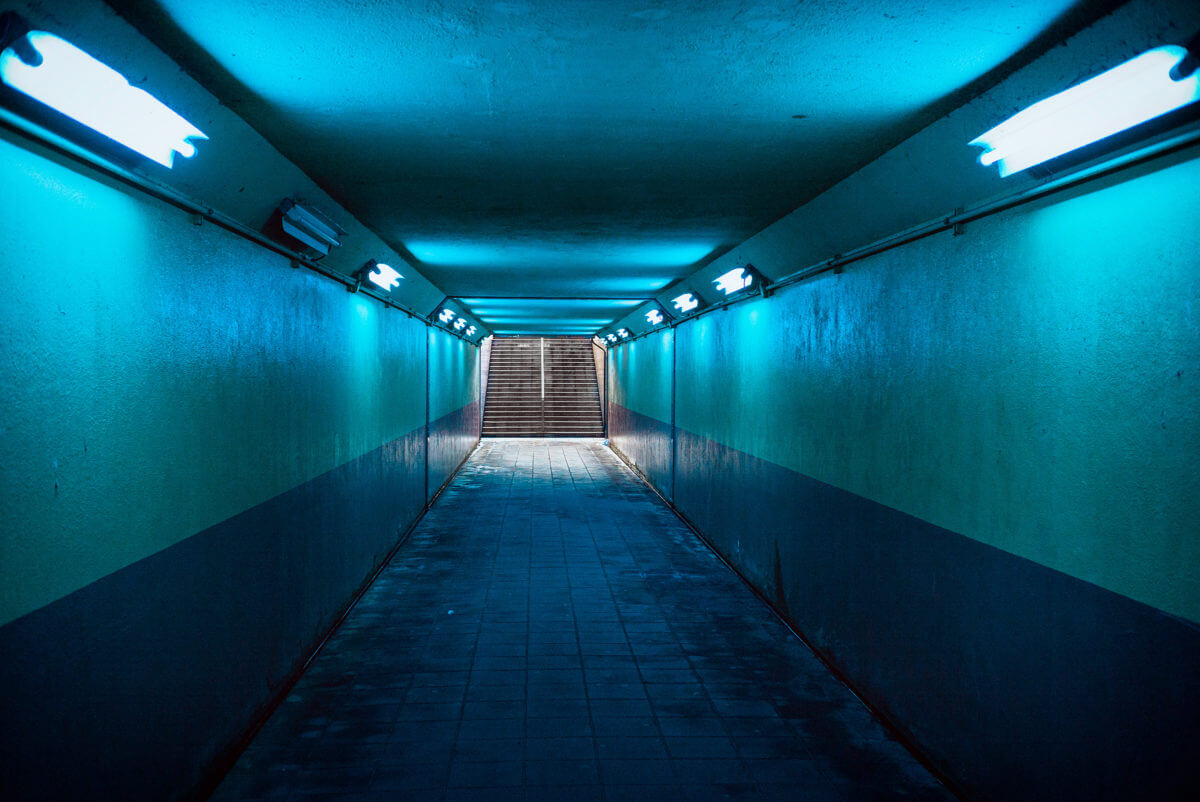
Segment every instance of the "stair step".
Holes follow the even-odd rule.
[[[595,358],[590,338],[564,339],[500,338],[494,340],[488,370],[488,383],[483,424],[483,436],[570,436],[601,437],[604,433],[602,410],[597,382]]]

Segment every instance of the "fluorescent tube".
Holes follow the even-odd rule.
[[[190,159],[197,152],[192,140],[208,139],[200,130],[144,90],[134,87],[119,73],[68,42],[48,32],[35,30],[27,33],[0,53],[0,82],[40,102],[170,169],[176,153]],[[41,63],[29,64],[18,53],[36,53]]]
[[[1155,48],[1095,77],[1032,105],[968,143],[983,148],[978,161],[985,166],[997,164],[1002,178],[1105,138],[1182,107],[1200,99],[1200,70],[1175,81],[1170,73],[1188,54],[1187,48],[1172,45]]]
[[[388,265],[380,263],[375,263],[372,271],[367,274],[367,278],[375,284],[385,290],[389,291],[398,285],[400,279],[404,277],[394,269]]]
[[[750,286],[753,281],[753,274],[747,273],[744,268],[739,267],[729,271],[714,280],[714,284],[716,288],[722,291],[727,295],[734,293]]]

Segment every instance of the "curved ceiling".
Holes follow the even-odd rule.
[[[586,3],[557,0],[382,2],[227,0],[113,0],[112,4],[429,278],[498,332],[563,333],[598,329],[629,309],[621,300],[647,298],[781,217],[1114,4],[1066,0],[979,0],[776,2],[745,0]]]

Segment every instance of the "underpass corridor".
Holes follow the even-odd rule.
[[[0,13],[0,802],[588,800],[1191,802],[1200,798],[1200,2],[1196,0],[704,0],[517,1],[10,0]]]
[[[817,800],[954,799],[768,609],[599,439],[485,439],[327,643],[218,789],[214,800],[335,799],[555,800],[697,800],[714,799]]]

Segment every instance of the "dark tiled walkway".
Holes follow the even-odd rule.
[[[219,788],[216,799],[425,799],[632,800],[737,798],[798,800],[949,799],[949,795],[879,726],[856,700],[599,440],[485,440]]]

